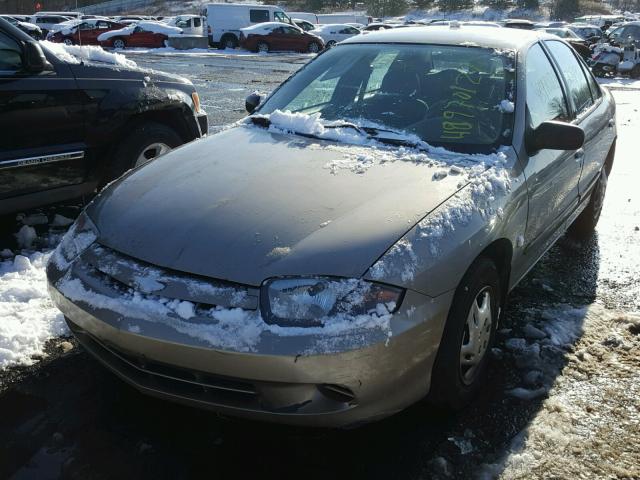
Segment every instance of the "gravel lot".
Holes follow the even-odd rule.
[[[241,477],[277,471],[281,477],[334,478],[640,478],[640,220],[640,197],[635,183],[640,167],[634,147],[640,121],[640,89],[619,81],[611,87],[618,103],[619,148],[609,184],[605,207],[596,236],[582,246],[563,238],[543,259],[512,294],[493,354],[490,382],[478,402],[458,415],[444,414],[421,404],[381,422],[350,431],[298,429],[226,418],[144,397],[114,377],[79,349],[72,339],[58,338],[49,342],[41,359],[33,365],[6,368],[0,374],[0,478],[67,478],[71,479]],[[155,55],[136,51],[128,55],[141,66],[178,73],[192,79],[209,114],[211,132],[244,116],[244,97],[254,90],[269,92],[310,58],[305,55]],[[0,250],[16,247],[13,235],[23,224],[13,217],[0,220]],[[38,250],[46,251],[62,229],[45,224],[36,225]],[[78,213],[76,205],[44,209],[50,221],[56,213],[71,217]]]

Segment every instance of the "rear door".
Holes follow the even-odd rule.
[[[20,58],[21,46],[15,38],[0,29],[0,133],[0,200],[26,194],[79,184],[84,181],[86,174],[85,158],[86,148],[84,141],[85,129],[82,97],[68,66],[62,63],[54,65],[54,70],[35,74],[24,73]]]

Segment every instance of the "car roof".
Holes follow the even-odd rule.
[[[518,50],[540,39],[553,39],[557,41],[557,37],[541,31],[494,28],[461,25],[457,27],[447,26],[433,26],[415,27],[404,29],[393,29],[373,31],[364,36],[354,36],[342,42],[342,44],[355,43],[402,43],[413,44],[420,43],[429,44],[477,46],[490,48]]]

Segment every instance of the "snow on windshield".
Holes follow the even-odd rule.
[[[123,55],[118,53],[107,52],[98,46],[88,45],[83,46],[73,45],[67,45],[63,43],[55,43],[47,41],[42,41],[41,44],[49,51],[62,61],[73,64],[79,64],[85,61],[100,62],[130,68],[136,68],[137,64]]]

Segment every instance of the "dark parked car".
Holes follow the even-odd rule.
[[[92,19],[84,21],[79,21],[75,24],[49,34],[46,39],[53,42],[63,43],[70,45],[76,44],[79,45],[99,45],[97,37],[105,32],[125,28],[124,24],[101,19]]]
[[[0,19],[0,157],[0,214],[7,213],[73,198],[90,193],[125,171],[175,147],[200,137],[207,132],[207,117],[199,108],[199,99],[191,82],[180,77],[119,65],[86,61],[75,63],[67,63],[6,21]]]
[[[534,22],[524,19],[508,19],[503,22],[503,26],[507,28],[522,29],[527,30],[531,30],[535,28]]]
[[[488,359],[507,295],[568,228],[575,238],[590,238],[598,220],[615,155],[615,100],[596,81],[574,50],[560,38],[544,33],[481,27],[448,28],[432,26],[375,32],[347,39],[309,62],[254,110],[260,98],[255,93],[246,98],[251,116],[235,127],[186,146],[120,178],[92,202],[58,246],[47,267],[50,294],[80,342],[109,368],[145,393],[231,414],[279,422],[324,426],[352,425],[390,415],[428,395],[435,404],[458,409],[487,387]]]
[[[580,54],[583,59],[588,60],[591,56],[591,50],[589,47],[589,42],[583,39],[571,29],[563,27],[546,27],[535,30],[540,30],[550,34],[555,35],[563,39],[568,43]]]
[[[311,32],[307,32],[296,26],[288,25],[278,22],[265,22],[248,27],[241,30],[240,41],[240,46],[247,50],[260,52],[279,51],[294,51],[316,53],[324,48],[324,43],[322,39]]]

